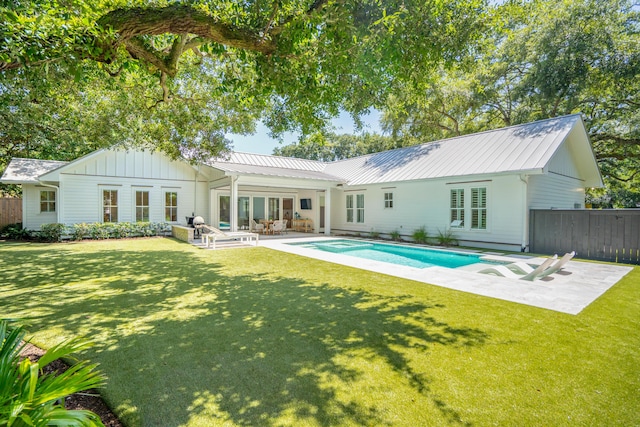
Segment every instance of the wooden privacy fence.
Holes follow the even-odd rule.
[[[530,221],[530,251],[536,253],[555,253],[562,254],[575,250],[580,258],[635,264],[640,264],[640,209],[626,209],[622,210],[531,210]]]
[[[9,224],[20,223],[22,222],[22,199],[18,198],[0,198],[0,227],[2,227]]]

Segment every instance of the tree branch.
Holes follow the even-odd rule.
[[[591,135],[591,139],[592,143],[599,142],[608,141],[612,141],[618,144],[623,145],[640,145],[640,138],[625,138],[621,136],[601,133]]]
[[[193,34],[207,40],[231,47],[268,54],[273,53],[276,45],[268,40],[262,40],[258,33],[219,22],[214,18],[189,6],[175,5],[160,8],[141,8],[117,9],[106,14],[98,20],[97,24],[105,28],[112,28],[118,33],[119,41],[123,42],[142,35],[181,34]]]

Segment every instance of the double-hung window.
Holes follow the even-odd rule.
[[[359,223],[364,223],[364,194],[357,194],[356,197],[356,221]]]
[[[471,188],[471,229],[487,229],[487,195],[486,188]]]
[[[40,212],[55,212],[56,208],[56,195],[55,191],[47,190],[40,190]]]
[[[178,215],[177,208],[177,192],[165,192],[165,221],[170,222],[177,222]]]
[[[110,222],[118,222],[118,190],[103,190],[103,222],[107,223]]]
[[[346,221],[351,223],[354,222],[354,210],[353,195],[346,195]]]
[[[464,189],[451,189],[450,196],[450,223],[451,227],[457,227],[461,228],[464,227],[465,208],[464,207]]]
[[[384,207],[388,209],[394,208],[393,207],[393,193],[391,192],[385,192],[384,195]]]
[[[149,222],[149,191],[136,191],[136,214],[135,212],[137,222]]]

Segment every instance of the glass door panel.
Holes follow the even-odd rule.
[[[263,197],[253,197],[253,218],[258,224],[261,220],[266,219],[265,214],[265,198]]]
[[[286,219],[287,221],[287,226],[289,229],[292,225],[291,221],[294,217],[294,199],[292,198],[283,198],[283,218],[281,219]]]
[[[219,198],[218,210],[219,214],[219,224],[218,228],[221,229],[226,229],[226,230],[230,229],[230,196],[224,195],[220,195]]]
[[[280,218],[280,199],[278,198],[271,198],[271,196],[268,200],[268,219],[271,220],[279,220]]]
[[[238,223],[237,225],[239,229],[245,230],[249,228],[249,221],[250,217],[249,206],[249,197],[238,197]]]

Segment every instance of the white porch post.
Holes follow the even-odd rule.
[[[230,231],[237,231],[237,217],[238,195],[238,182],[237,184],[238,176],[231,176],[230,201]]]
[[[327,187],[325,191],[325,205],[324,234],[329,235],[331,234],[331,187]]]

